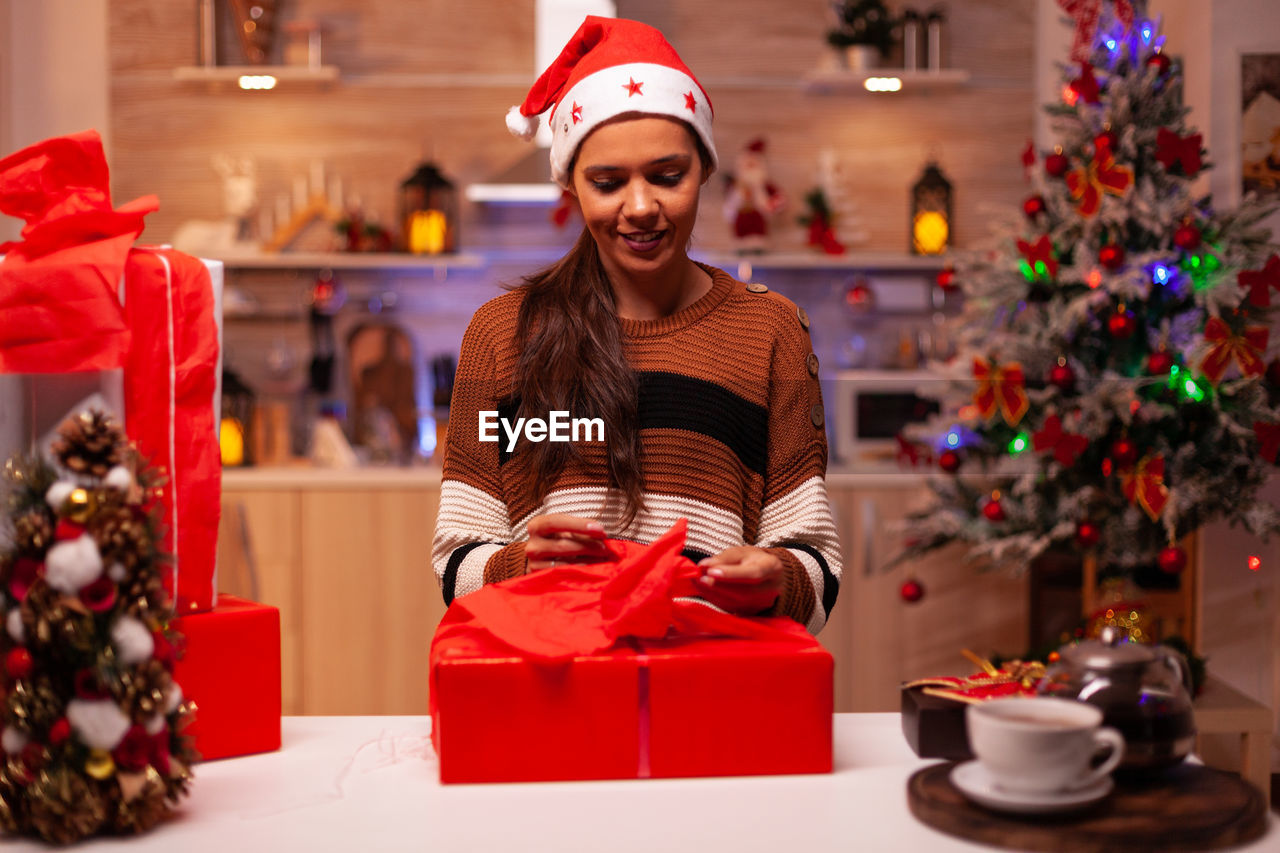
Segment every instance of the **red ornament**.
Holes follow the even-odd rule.
[[[936,284],[944,291],[951,291],[956,287],[955,280],[955,272],[953,267],[947,266],[936,275]]]
[[[1002,506],[1001,501],[997,498],[992,498],[985,503],[982,507],[982,513],[985,518],[992,522],[999,522],[1005,520],[1006,516]]]
[[[1182,548],[1175,546],[1170,546],[1163,549],[1159,554],[1157,559],[1160,569],[1169,574],[1178,574],[1185,569],[1188,559],[1186,552]]]
[[[55,539],[59,541],[66,541],[75,539],[82,535],[87,529],[84,525],[65,518],[60,518],[57,523],[55,529]]]
[[[24,601],[31,587],[43,571],[43,564],[27,557],[21,557],[16,560],[11,571],[9,583],[9,592],[14,599],[19,602]]]
[[[112,753],[115,763],[122,769],[135,772],[144,770],[148,764],[152,749],[151,739],[142,725],[134,725],[126,733]]]
[[[1136,447],[1133,442],[1126,438],[1117,439],[1112,445],[1111,450],[1111,458],[1118,467],[1123,468],[1127,468],[1133,465],[1136,461],[1138,457],[1138,452]]]
[[[1043,196],[1037,194],[1026,199],[1023,206],[1024,214],[1030,219],[1034,219],[1044,212],[1046,208],[1046,204]]]
[[[900,595],[903,600],[908,603],[915,603],[921,600],[924,595],[924,588],[920,582],[914,579],[909,579],[903,583],[900,589]]]
[[[1108,330],[1115,339],[1127,339],[1135,333],[1137,326],[1136,319],[1133,313],[1127,310],[1122,310],[1112,315],[1108,320]]]
[[[1076,376],[1074,370],[1067,364],[1063,363],[1059,363],[1052,368],[1049,375],[1049,382],[1054,385],[1064,392],[1068,392],[1073,389],[1076,381]]]
[[[1094,137],[1094,143],[1095,151],[1104,148],[1109,152],[1114,152],[1118,141],[1116,134],[1110,130],[1106,130]]]
[[[874,310],[876,301],[874,292],[865,280],[859,279],[848,288],[845,295],[847,305],[855,314],[867,314]]]
[[[71,733],[71,728],[69,722],[64,716],[52,724],[49,730],[48,737],[49,745],[53,747],[59,746],[68,739]]]
[[[1189,224],[1182,224],[1175,232],[1173,238],[1173,242],[1176,247],[1185,251],[1189,252],[1193,251],[1199,247],[1201,243],[1201,231],[1193,225]]]
[[[939,456],[938,461],[939,467],[944,471],[948,473],[954,473],[960,467],[961,461],[959,454],[952,450],[946,450]]]
[[[104,575],[79,590],[79,598],[90,610],[96,613],[103,613],[109,610],[114,606],[117,595],[116,584],[108,577]]]
[[[1088,521],[1083,521],[1078,524],[1076,536],[1078,543],[1083,547],[1090,548],[1096,545],[1100,540],[1101,536],[1101,532],[1099,528],[1095,523]]]
[[[1151,353],[1148,358],[1147,363],[1147,373],[1154,375],[1167,375],[1174,365],[1175,361],[1174,357],[1168,352],[1162,349]]]
[[[1045,168],[1047,173],[1054,178],[1061,177],[1068,171],[1070,165],[1067,157],[1059,152],[1046,156],[1045,161]]]
[[[25,647],[15,647],[8,652],[5,659],[5,671],[11,679],[18,680],[25,679],[31,676],[34,668],[34,663],[30,652]]]
[[[37,771],[45,762],[45,753],[44,746],[36,741],[30,741],[23,748],[20,754],[20,759],[24,767],[29,771]]]
[[[1146,61],[1146,65],[1152,67],[1156,67],[1159,74],[1163,75],[1169,72],[1171,65],[1171,60],[1166,55],[1161,52],[1157,52],[1148,57]]]
[[[1114,271],[1118,269],[1123,265],[1125,258],[1125,251],[1123,247],[1118,244],[1111,243],[1102,247],[1099,252],[1099,262],[1109,270]]]

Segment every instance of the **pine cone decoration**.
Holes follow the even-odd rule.
[[[46,732],[63,715],[64,709],[48,677],[42,675],[31,681],[21,680],[13,685],[7,697],[6,719],[12,724],[28,732]]]
[[[59,429],[59,439],[54,441],[51,448],[54,454],[65,468],[78,474],[88,473],[100,478],[123,460],[123,451],[127,446],[127,440],[122,430],[110,416],[94,409],[64,423]]]
[[[63,595],[42,582],[34,585],[19,609],[28,646],[42,647],[57,643],[64,647],[63,653],[72,652],[81,656],[87,656],[93,651],[95,631],[93,616],[79,608],[65,606]]]
[[[119,563],[124,566],[130,576],[134,575],[138,566],[149,557],[152,546],[145,519],[140,517],[127,504],[110,507],[101,507],[90,521],[89,530],[94,539],[101,554],[105,566]]]
[[[119,833],[139,833],[150,829],[165,816],[167,809],[165,801],[167,795],[165,782],[154,768],[147,766],[145,773],[128,775],[142,777],[139,782],[122,778],[120,790],[128,789],[129,797],[121,793],[114,807],[113,830]],[[134,791],[134,787],[140,783],[140,790]]]
[[[98,789],[81,776],[65,768],[42,771],[28,790],[27,803],[27,822],[38,835],[51,843],[68,844],[94,833],[107,821],[106,804]]]
[[[17,554],[35,557],[41,557],[54,540],[54,522],[48,512],[37,509],[31,509],[18,516],[14,523],[13,545]]]
[[[143,724],[159,711],[163,710],[165,696],[172,683],[172,678],[162,661],[152,659],[122,674],[119,681],[119,694],[117,698],[125,712],[129,714],[134,723]]]

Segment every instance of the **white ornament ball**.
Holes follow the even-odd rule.
[[[154,736],[159,734],[166,729],[167,723],[163,714],[157,713],[152,716],[145,722],[145,729],[148,735]]]
[[[77,488],[76,484],[70,481],[63,480],[54,483],[47,491],[45,497],[47,502],[55,511],[61,508],[73,490]]]
[[[111,565],[107,570],[107,576],[115,583],[119,584],[126,580],[128,574],[127,570],[123,564],[116,562]]]
[[[9,635],[15,643],[21,645],[25,644],[25,630],[21,615],[20,609],[15,607],[9,610],[6,616],[6,628]]]
[[[2,734],[0,732],[0,744],[6,754],[15,755],[20,753],[27,744],[29,739],[23,732],[12,726],[4,727]]]
[[[172,682],[169,692],[166,698],[165,709],[166,714],[171,713],[176,710],[183,700],[183,694],[181,689],[177,682]]]
[[[103,570],[102,558],[92,537],[86,533],[73,540],[60,542],[49,549],[45,561],[45,580],[51,587],[67,594],[75,594],[82,588],[100,577]]]
[[[110,488],[126,491],[134,485],[134,479],[132,473],[126,467],[117,465],[110,469],[103,480],[104,485]]]
[[[112,750],[118,745],[131,726],[131,719],[110,699],[89,700],[76,698],[67,703],[66,717],[81,741],[92,749]]]
[[[150,659],[154,652],[154,640],[151,633],[141,621],[129,616],[122,616],[111,626],[111,637],[119,660],[127,665],[134,665]]]

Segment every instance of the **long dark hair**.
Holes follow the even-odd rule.
[[[623,354],[622,337],[612,290],[593,237],[585,227],[571,250],[558,262],[525,278],[516,329],[516,343],[521,353],[512,390],[521,416],[546,418],[551,410],[569,411],[572,417],[597,417],[603,420],[609,485],[619,490],[625,498],[624,528],[644,506],[638,423],[638,378]],[[569,461],[581,457],[573,442],[526,442],[536,501],[539,505]]]

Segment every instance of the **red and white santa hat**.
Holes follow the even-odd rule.
[[[534,137],[539,115],[549,109],[552,138],[550,157],[553,179],[566,189],[570,183],[569,167],[581,142],[593,129],[609,119],[628,112],[672,117],[688,123],[698,134],[711,157],[710,167],[713,172],[718,164],[711,128],[713,113],[708,95],[659,30],[633,20],[588,16],[554,62],[537,79],[523,104],[508,111],[507,124],[512,133],[528,141]]]

